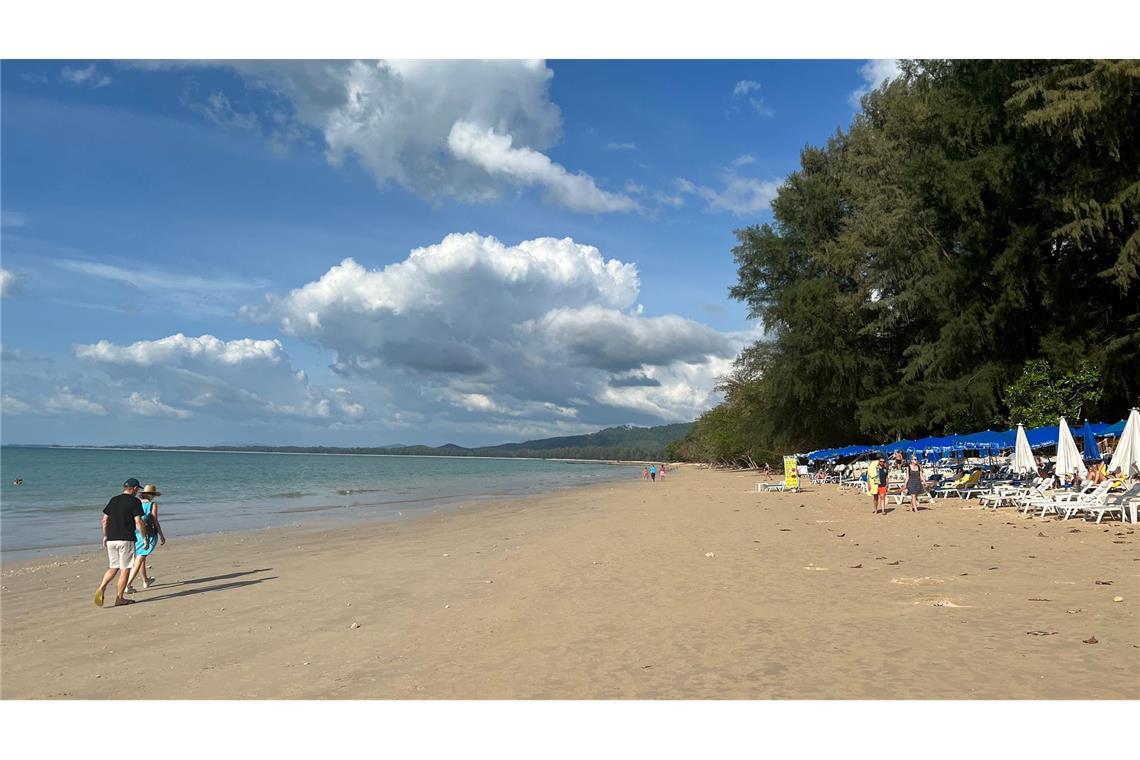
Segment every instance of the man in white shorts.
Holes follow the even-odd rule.
[[[95,595],[95,605],[103,606],[105,589],[115,576],[119,576],[116,588],[116,598],[114,606],[133,604],[134,600],[125,600],[124,594],[135,555],[136,529],[140,535],[145,535],[141,501],[135,496],[141,486],[137,479],[131,478],[124,483],[123,492],[110,500],[103,511],[102,526],[103,538],[102,542],[108,553],[109,568],[104,575]]]

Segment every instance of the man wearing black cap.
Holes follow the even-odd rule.
[[[124,598],[130,570],[133,565],[136,529],[140,535],[147,535],[143,523],[143,512],[141,502],[135,495],[140,487],[139,481],[133,477],[124,482],[123,492],[110,500],[104,509],[102,521],[103,543],[107,550],[109,562],[109,568],[103,577],[95,596],[95,604],[102,607],[104,600],[104,590],[118,573],[115,607],[135,602]]]

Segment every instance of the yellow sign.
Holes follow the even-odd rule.
[[[784,461],[785,478],[784,485],[786,490],[798,489],[799,485],[799,480],[796,457],[790,456],[785,456]]]

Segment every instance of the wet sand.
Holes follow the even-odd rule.
[[[97,608],[91,599],[106,562],[98,546],[83,556],[4,564],[0,602],[0,696],[7,698],[387,698],[755,699],[908,698],[1140,698],[1140,535],[1129,524],[1027,519],[1011,510],[982,511],[975,502],[941,501],[915,515],[896,507],[886,516],[871,515],[868,499],[825,486],[800,494],[756,494],[757,475],[681,467],[662,482],[605,484],[526,499],[474,505],[401,522],[332,530],[290,528],[172,540],[151,561],[158,586],[138,593],[135,606]]]

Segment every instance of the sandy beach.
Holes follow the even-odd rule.
[[[171,540],[151,561],[158,584],[127,608],[97,608],[91,598],[106,561],[98,545],[85,555],[5,564],[0,602],[0,694],[4,699],[233,698],[529,699],[1140,698],[1140,542],[1133,526],[1024,518],[1012,510],[982,511],[975,502],[942,501],[916,515],[895,507],[886,517],[871,515],[869,500],[825,485],[800,494],[756,493],[757,475],[680,467],[664,483],[627,482],[447,510],[411,520],[332,530],[289,528]]]

